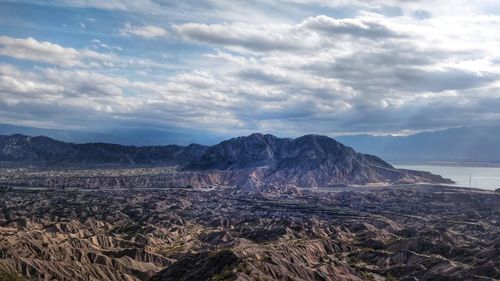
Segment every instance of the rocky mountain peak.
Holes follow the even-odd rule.
[[[247,136],[233,138],[209,147],[194,144],[185,147],[176,145],[140,147],[101,143],[75,144],[61,142],[43,137],[30,137],[19,135],[0,137],[0,161],[43,163],[47,165],[94,165],[98,164],[131,165],[148,165],[177,166],[180,172],[198,173],[192,182],[200,181],[200,185],[207,185],[262,186],[262,185],[312,187],[352,184],[364,184],[378,182],[392,183],[443,182],[449,183],[450,181],[429,173],[396,169],[378,157],[359,153],[329,137],[318,135],[306,135],[295,139],[278,137],[268,134],[255,133]]]
[[[189,164],[183,169],[190,170],[208,170],[212,169],[223,170],[231,170],[273,165],[281,146],[288,142],[288,139],[281,139],[269,134],[254,133],[248,136],[233,138],[222,142],[207,149],[200,159]]]

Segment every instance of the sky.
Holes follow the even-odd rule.
[[[212,136],[236,136],[259,132],[293,137],[311,133],[333,136],[364,133],[401,135],[453,127],[497,124],[500,120],[500,1],[429,1],[407,0],[402,1],[259,0],[250,1],[200,0],[107,0],[58,0],[46,1],[28,0],[0,1],[0,123],[19,126],[92,132],[130,131],[138,140],[150,132],[163,131],[181,136],[179,142],[197,137],[198,143]]]

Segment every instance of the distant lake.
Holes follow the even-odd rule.
[[[471,186],[477,188],[492,190],[500,188],[500,167],[487,167],[458,165],[442,165],[398,164],[393,164],[393,166],[397,168],[417,170],[430,172],[434,174],[437,174],[455,181],[457,186],[469,187],[469,175],[472,175]]]

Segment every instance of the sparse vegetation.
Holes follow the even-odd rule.
[[[386,277],[386,280],[389,281],[397,281],[397,279],[390,273],[388,273]]]
[[[243,274],[250,275],[251,273],[251,269],[249,267],[248,263],[244,262],[242,262],[237,265],[236,270],[238,272],[245,273]]]
[[[362,273],[364,280],[370,281],[374,281],[375,279],[375,278],[372,273],[368,272],[362,272]]]
[[[235,279],[235,275],[234,274],[229,267],[226,266],[223,271],[222,273],[216,274],[210,279],[213,281],[230,281]]]
[[[0,281],[26,281],[26,279],[19,274],[17,272],[5,269],[0,268]]]

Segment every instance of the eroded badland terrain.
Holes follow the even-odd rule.
[[[427,185],[384,187],[349,187],[311,190],[263,188],[253,191],[230,188],[206,189],[189,188],[117,190],[50,190],[4,189],[0,195],[0,267],[21,273],[26,279],[41,280],[491,280],[500,279],[500,193]]]
[[[425,172],[397,169],[378,157],[359,153],[326,136],[309,135],[295,139],[281,139],[271,135],[253,134],[249,136],[231,139],[210,147],[195,145],[185,146],[136,147],[107,144],[71,144],[46,138],[17,135],[0,137],[0,280],[5,281],[2,276],[20,274],[25,280],[152,280],[193,281],[214,280],[281,280],[285,281],[368,280],[500,280],[500,193],[446,186],[451,180]]]

